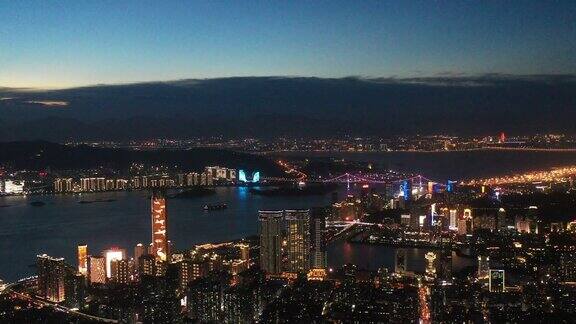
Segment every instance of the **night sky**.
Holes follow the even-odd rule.
[[[265,76],[269,75],[335,77],[355,76],[370,77],[398,77],[451,76],[493,73],[518,74],[576,74],[576,1],[254,1],[0,1],[0,87],[71,87],[90,84],[237,76]]]

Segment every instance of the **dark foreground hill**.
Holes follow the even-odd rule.
[[[158,165],[175,166],[185,171],[192,170],[198,171],[209,165],[216,165],[253,171],[258,170],[269,176],[277,176],[283,173],[273,161],[269,160],[264,157],[238,152],[208,148],[199,148],[187,150],[167,150],[139,151],[122,149],[97,148],[86,146],[68,146],[40,141],[35,142],[10,142],[0,143],[0,165],[9,166],[19,170],[45,170],[49,168],[55,170],[87,169],[102,167],[121,170],[127,170],[133,162]]]

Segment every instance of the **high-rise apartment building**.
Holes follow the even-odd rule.
[[[326,240],[325,236],[326,226],[327,210],[323,208],[318,208],[311,211],[310,233],[311,249],[311,254],[312,256],[311,265],[313,269],[325,269],[327,265],[327,259]]]
[[[310,210],[285,210],[285,217],[287,228],[287,244],[288,260],[287,271],[294,273],[307,272],[310,268]]]
[[[260,264],[262,270],[271,274],[277,274],[281,272],[281,253],[282,231],[284,215],[283,211],[259,211],[260,231]]]
[[[106,258],[103,256],[89,256],[89,276],[90,282],[94,284],[94,283],[103,284],[106,282]]]
[[[103,256],[105,257],[106,265],[106,275],[107,279],[112,277],[112,272],[111,265],[113,260],[121,260],[125,259],[126,255],[125,250],[116,248],[114,248],[103,251]]]
[[[120,259],[121,260],[115,259],[111,261],[111,280],[116,283],[124,284],[128,284],[132,280],[132,276],[134,272],[134,260]]]
[[[37,256],[38,293],[43,298],[52,302],[56,302],[58,303],[64,301],[65,297],[65,288],[66,266],[63,258],[54,258],[44,254]]]

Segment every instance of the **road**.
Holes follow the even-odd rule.
[[[83,313],[79,311],[68,308],[53,302],[42,299],[36,296],[14,290],[14,288],[22,285],[29,284],[33,280],[37,280],[37,277],[30,277],[25,280],[21,280],[15,283],[9,284],[0,294],[9,294],[13,298],[29,302],[36,306],[41,307],[48,307],[53,309],[56,311],[63,312],[71,315],[72,316],[87,320],[104,323],[120,323],[116,320],[99,317]]]

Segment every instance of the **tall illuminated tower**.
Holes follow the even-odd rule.
[[[307,272],[310,268],[310,210],[285,210],[285,217],[287,225],[288,261],[288,271],[294,273]]]
[[[260,231],[260,259],[261,269],[266,272],[272,274],[277,274],[281,272],[281,251],[282,237],[283,215],[283,211],[259,211]]]
[[[168,250],[167,227],[167,222],[166,199],[164,193],[160,191],[154,191],[151,200],[151,214],[152,236],[152,249],[151,254],[160,260],[165,261],[168,259]]]
[[[88,272],[88,268],[87,245],[78,245],[78,272],[83,275],[86,276]]]

